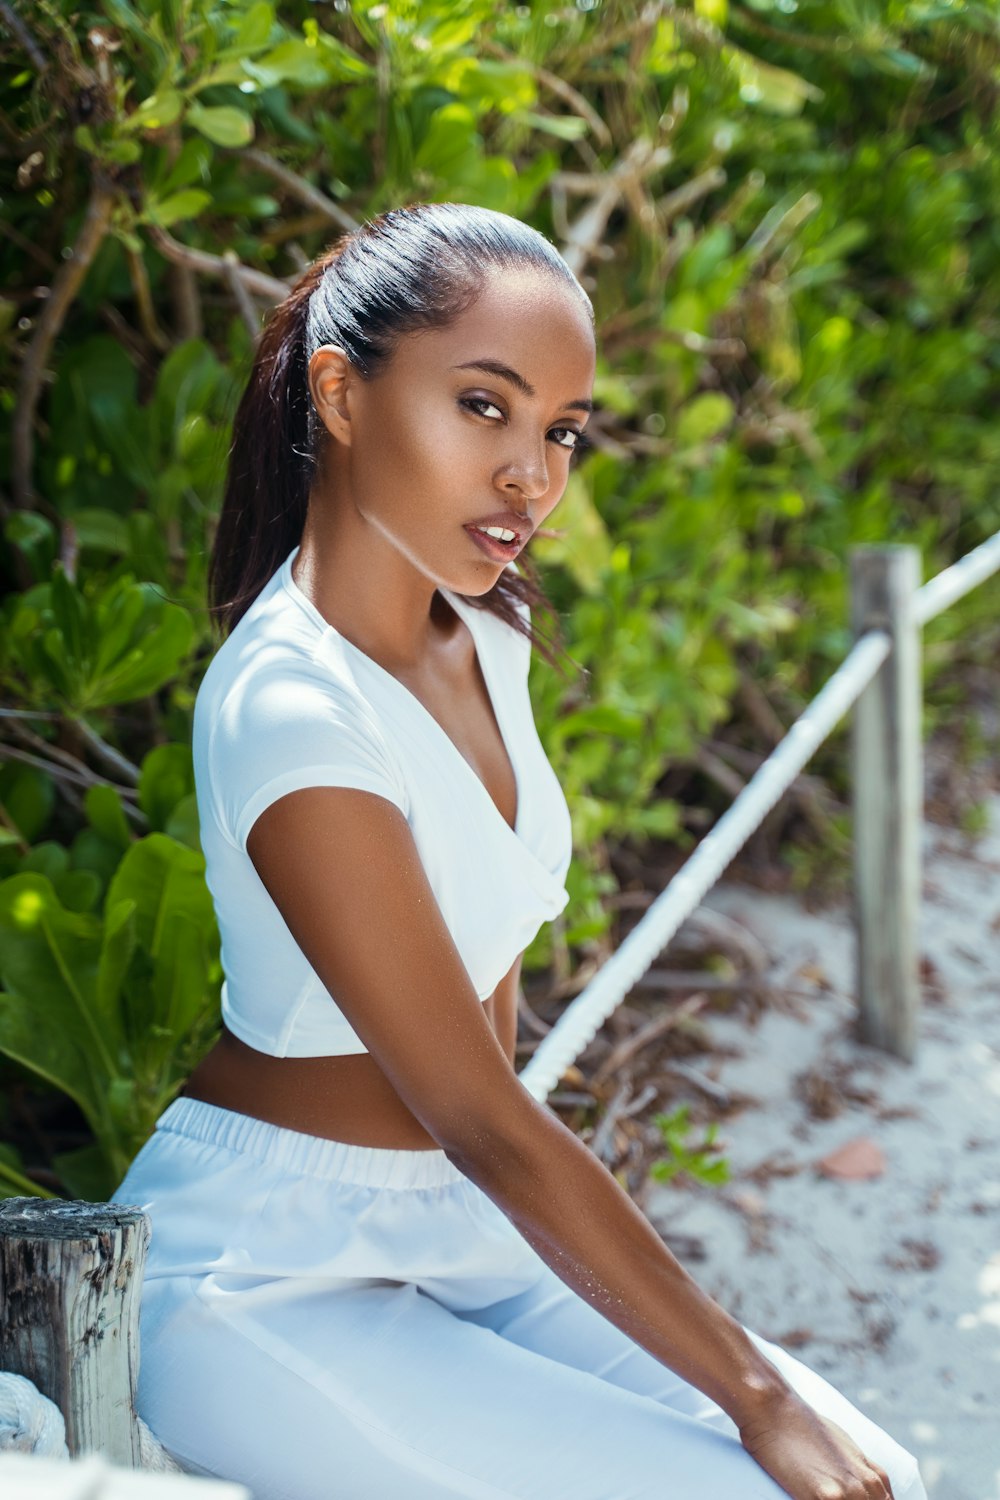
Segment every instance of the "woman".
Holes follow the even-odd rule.
[[[362,226],[306,272],[267,325],[237,416],[225,500],[212,558],[211,593],[228,631],[200,686],[193,725],[201,836],[222,937],[224,1034],[162,1117],[115,1196],[148,1207],[154,1228],[143,1293],[139,1412],[186,1467],[244,1482],[257,1500],[560,1500],[821,1500],[925,1497],[914,1458],[806,1365],[737,1322],[697,1287],[605,1167],[516,1077],[514,1051],[520,958],[539,927],[565,907],[571,833],[567,805],[535,731],[528,692],[532,605],[546,607],[521,549],[558,503],[587,421],[595,362],[592,307],[550,242],[505,214],[440,203],[395,210]]]

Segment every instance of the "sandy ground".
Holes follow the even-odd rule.
[[[924,982],[916,1062],[911,1065],[853,1039],[854,938],[849,906],[811,914],[795,899],[722,883],[705,904],[745,924],[772,957],[771,978],[807,996],[764,1008],[752,1025],[745,1014],[712,1014],[707,1025],[722,1054],[705,1059],[704,1073],[733,1095],[749,1095],[747,1106],[723,1120],[718,1139],[734,1171],[727,1185],[656,1183],[645,1209],[701,1286],[742,1322],[798,1354],[917,1455],[931,1500],[1000,1500],[1000,795],[990,798],[990,828],[974,841],[936,825],[925,825],[921,935]],[[870,1178],[836,1179],[816,1170],[827,1153],[862,1136],[884,1156],[884,1171]]]

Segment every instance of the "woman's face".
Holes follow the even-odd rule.
[[[524,542],[491,557],[466,529],[473,523],[489,524],[496,513],[511,513],[511,526],[530,532],[545,522],[565,490],[574,446],[588,419],[595,365],[595,343],[589,314],[579,294],[551,273],[528,269],[489,275],[474,305],[443,328],[403,336],[381,374],[365,382],[332,345],[316,351],[311,364],[312,395],[331,434],[324,477],[329,480],[335,541],[394,549],[437,585],[472,595],[488,591]]]

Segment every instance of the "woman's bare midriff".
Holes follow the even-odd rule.
[[[221,1037],[191,1074],[181,1094],[299,1132],[342,1142],[391,1149],[438,1149],[438,1144],[409,1110],[373,1057],[369,1053],[281,1059],[246,1045],[223,1025]],[[484,1012],[495,1032],[499,1013],[507,1012],[504,1028],[512,1034],[521,961],[520,956],[492,995],[482,1002]],[[513,1043],[501,1040],[510,1054]]]
[[[299,1058],[280,1058],[256,1051],[224,1028],[221,1038],[193,1072],[182,1094],[302,1133],[355,1144],[394,1149],[437,1149],[437,1143],[408,1109],[369,1053]]]

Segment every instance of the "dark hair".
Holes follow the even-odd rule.
[[[327,342],[341,346],[364,379],[373,378],[390,358],[397,340],[407,333],[443,326],[473,305],[488,270],[529,266],[549,271],[573,286],[593,317],[589,298],[554,246],[536,230],[503,213],[464,204],[434,203],[392,209],[339,239],[305,271],[270,316],[260,336],[250,376],[235,414],[222,509],[212,547],[208,576],[209,610],[228,634],[302,536],[318,447],[325,433],[308,388],[308,367],[312,353]],[[467,598],[470,605],[490,610],[529,638],[550,663],[561,669],[548,641],[516,610],[518,599],[546,612],[553,626],[551,641],[564,650],[558,613],[543,591],[535,565],[522,552],[518,574],[507,568],[487,594]]]

